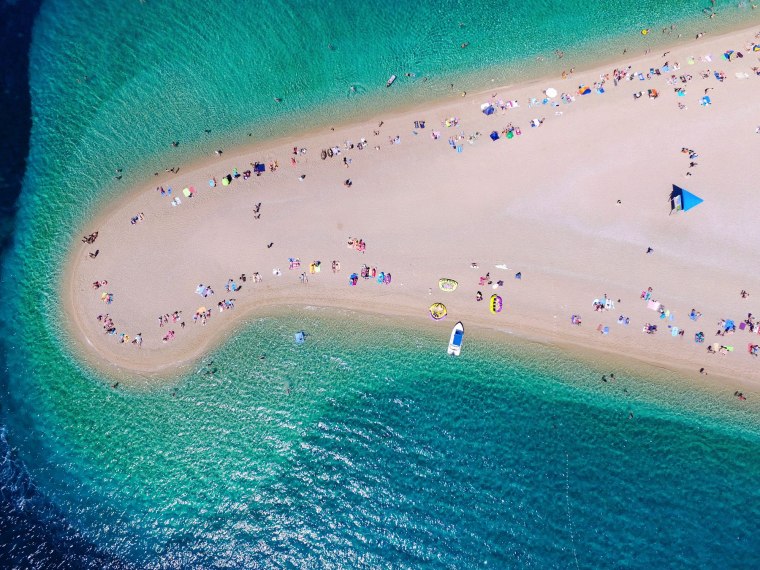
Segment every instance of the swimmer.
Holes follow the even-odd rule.
[[[275,102],[280,103],[282,102],[282,98],[278,97],[276,97],[274,98]]]

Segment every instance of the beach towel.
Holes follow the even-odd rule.
[[[674,337],[678,336],[679,332],[679,328],[677,327],[672,327],[671,330],[671,335]]]

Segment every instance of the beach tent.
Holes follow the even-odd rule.
[[[489,103],[485,103],[481,105],[481,109],[484,114],[487,115],[492,115],[495,111],[494,107]]]
[[[670,196],[671,204],[671,213],[674,211],[687,211],[703,202],[703,199],[695,195],[690,192],[675,185],[674,185]]]
[[[494,141],[498,140],[500,137],[499,138],[499,133],[496,131],[492,131],[491,135],[490,133],[490,138]]]

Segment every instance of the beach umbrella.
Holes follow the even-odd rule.
[[[201,313],[205,313],[207,312],[207,308],[204,306],[201,307],[200,306],[196,312],[196,313],[201,314]]]
[[[226,177],[224,177],[222,181],[222,185],[224,186],[228,186],[230,182],[228,178]]]
[[[209,187],[215,187],[216,185],[216,181],[214,179],[210,179],[208,183],[209,185]]]
[[[553,98],[557,96],[558,93],[557,93],[556,89],[552,88],[547,88],[545,91],[545,95],[549,98]]]
[[[183,193],[185,197],[189,198],[192,194],[190,190],[187,187],[183,189]]]

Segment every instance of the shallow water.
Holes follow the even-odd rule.
[[[445,356],[448,327],[410,339],[409,331],[350,312],[340,319],[326,318],[325,311],[305,311],[300,316],[260,318],[199,365],[196,372],[172,385],[143,390],[113,389],[85,373],[25,392],[25,408],[32,411],[55,402],[26,431],[15,434],[48,497],[95,543],[140,566],[177,567],[183,565],[374,567],[387,563],[412,568],[429,562],[458,567],[513,564],[536,567],[596,566],[625,563],[650,567],[665,558],[710,565],[711,561],[740,565],[760,553],[751,535],[760,500],[754,481],[760,473],[760,433],[757,418],[731,400],[696,390],[673,392],[672,385],[633,377],[618,369],[615,384],[599,382],[599,371],[538,347],[505,347],[471,334],[460,360]],[[293,332],[304,329],[309,335],[304,345],[295,345]]]
[[[463,358],[451,360],[443,353],[448,331],[411,333],[386,320],[318,310],[254,321],[182,380],[149,389],[114,388],[72,357],[61,321],[57,282],[70,235],[94,208],[147,174],[217,148],[276,135],[446,95],[450,84],[469,86],[533,76],[545,70],[535,56],[559,49],[593,59],[605,56],[606,45],[644,49],[641,27],[660,28],[675,22],[685,33],[703,22],[683,20],[699,10],[699,2],[608,2],[596,12],[575,3],[522,2],[500,11],[487,3],[214,3],[213,7],[181,2],[110,3],[56,0],[45,3],[35,28],[30,71],[34,126],[15,243],[4,259],[2,303],[14,318],[1,321],[4,368],[1,494],[15,516],[13,530],[0,532],[0,560],[43,568],[62,558],[74,566],[201,567],[480,567],[656,566],[663,560],[682,566],[741,567],[760,556],[750,534],[758,517],[759,423],[756,410],[726,397],[695,390],[674,377],[668,384],[619,371],[616,384],[599,384],[599,370],[538,347],[500,346],[468,332]],[[45,536],[33,558],[16,558],[34,533]],[[291,335],[302,328],[311,334],[304,346],[295,346]],[[748,11],[722,9],[727,20],[752,17]],[[391,90],[383,87],[391,72],[401,76]],[[123,168],[124,180],[113,181],[115,168]]]

